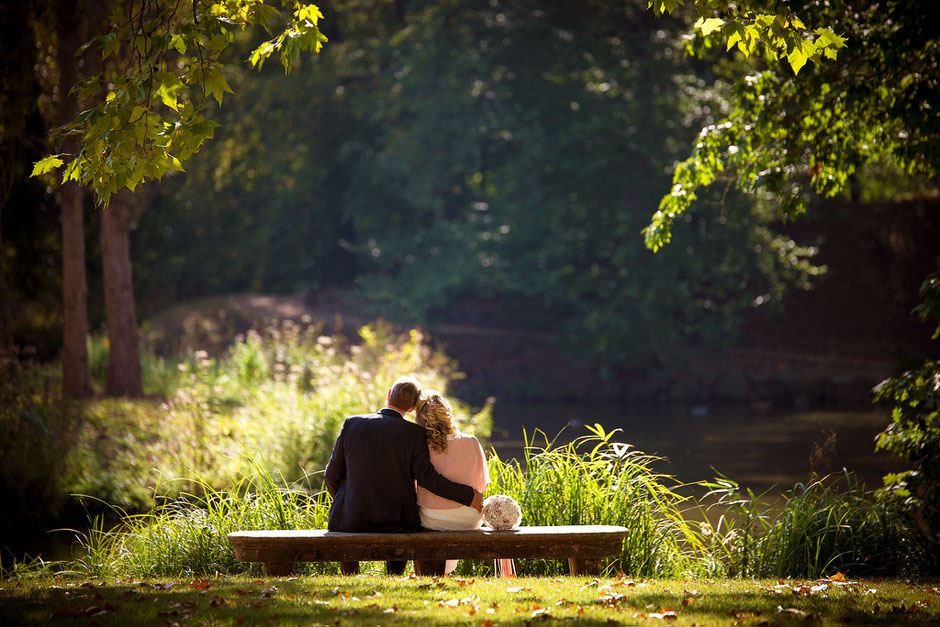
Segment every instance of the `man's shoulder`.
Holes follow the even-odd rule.
[[[346,424],[354,427],[363,426],[372,426],[393,432],[397,432],[406,433],[410,435],[424,437],[424,429],[418,425],[404,418],[381,413],[371,413],[351,416],[346,418]]]

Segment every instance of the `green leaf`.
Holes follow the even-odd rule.
[[[836,34],[831,29],[819,28],[815,31],[818,36],[817,45],[824,47],[833,47],[837,49],[845,46],[846,39]]]
[[[181,54],[185,54],[187,49],[185,41],[182,35],[178,34],[174,34],[171,36],[170,47],[175,49]]]
[[[211,94],[217,101],[221,105],[224,93],[235,93],[225,80],[221,73],[218,69],[213,68],[206,76],[204,87],[207,93]]]
[[[703,36],[707,36],[713,32],[720,29],[725,24],[725,20],[718,18],[701,18],[694,24],[693,28],[700,30]]]
[[[797,46],[787,55],[787,59],[795,74],[798,74],[799,70],[805,65],[807,58],[803,52],[801,47]]]
[[[55,169],[64,164],[64,162],[60,157],[60,155],[52,155],[44,158],[35,163],[30,177],[39,176]]]
[[[175,111],[178,111],[177,96],[169,91],[165,83],[160,83],[158,87],[155,91],[155,95],[163,102],[163,104],[171,108]]]

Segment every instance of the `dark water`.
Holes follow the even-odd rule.
[[[659,454],[669,460],[656,466],[657,471],[676,476],[680,481],[688,482],[714,478],[718,472],[757,492],[773,487],[775,491],[783,491],[808,478],[810,470],[810,457],[815,445],[823,446],[830,431],[835,433],[835,448],[817,467],[818,474],[840,472],[843,467],[853,472],[871,488],[880,487],[884,474],[906,468],[901,462],[885,453],[874,453],[874,438],[891,421],[888,411],[856,406],[848,409],[765,411],[741,404],[725,405],[697,405],[638,402],[619,403],[601,402],[544,402],[495,404],[492,443],[501,457],[522,457],[523,429],[531,435],[536,427],[552,438],[564,427],[560,442],[589,433],[583,426],[599,423],[607,430],[622,429],[615,437],[617,441],[630,443],[642,452]]]

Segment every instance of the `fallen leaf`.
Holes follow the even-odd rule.
[[[683,606],[687,606],[694,602],[694,597],[688,597],[684,599],[681,602]]]
[[[223,607],[229,604],[220,596],[216,595],[212,597],[209,603],[210,606],[215,607]]]
[[[840,582],[845,581],[844,576],[841,572],[837,572],[836,574],[829,577],[828,578],[829,581],[836,581]]]
[[[204,579],[198,579],[190,583],[191,587],[198,590],[206,590],[212,587],[212,584],[208,581]]]
[[[532,611],[531,616],[532,618],[536,618],[545,619],[551,618],[550,614],[548,614],[548,608],[539,608]]]
[[[246,596],[251,594],[251,592],[246,590],[240,589],[236,589],[234,592],[239,596]]]
[[[794,615],[801,616],[805,616],[806,612],[797,608],[784,608],[778,605],[777,609],[777,613],[789,614]]]

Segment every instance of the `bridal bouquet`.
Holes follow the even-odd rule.
[[[483,503],[483,517],[486,524],[493,529],[500,530],[507,530],[517,527],[521,521],[521,509],[518,503],[511,497],[504,495],[494,495],[485,499]]]

